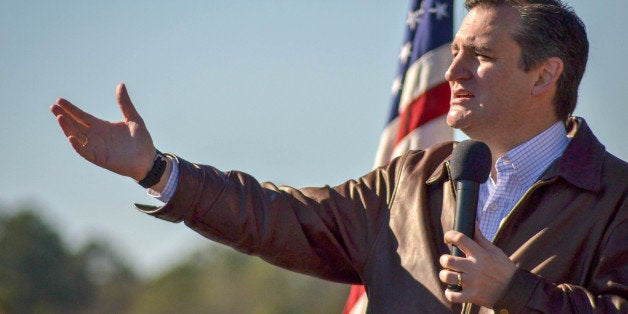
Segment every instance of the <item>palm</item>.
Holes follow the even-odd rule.
[[[124,87],[121,83],[117,89],[116,93],[119,105],[124,117],[124,121],[116,122],[111,122],[99,119],[83,111],[64,99],[59,99],[57,103],[50,109],[56,117],[62,129],[76,152],[87,160],[99,166],[122,175],[128,176],[138,180],[142,179],[151,166],[155,151],[150,135],[142,119],[136,111]]]

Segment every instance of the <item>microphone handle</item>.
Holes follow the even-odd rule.
[[[456,181],[456,192],[457,196],[456,203],[456,208],[454,224],[454,230],[458,231],[473,239],[474,235],[479,190],[479,183],[469,180]],[[465,255],[455,244],[452,249],[452,255],[460,257],[465,257]],[[462,291],[461,287],[457,285],[448,284],[446,289],[453,291]]]

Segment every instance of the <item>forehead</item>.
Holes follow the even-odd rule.
[[[496,7],[492,6],[479,5],[470,10],[463,20],[454,40],[454,46],[457,47],[472,45],[472,46],[489,47],[506,44],[516,44],[513,40],[512,35],[518,25],[519,18],[516,9],[506,6],[500,6]]]

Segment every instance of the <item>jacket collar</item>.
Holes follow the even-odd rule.
[[[567,121],[566,125],[567,135],[571,138],[570,142],[562,156],[547,169],[540,179],[546,179],[558,176],[564,179],[575,186],[592,191],[599,191],[602,186],[602,173],[605,154],[605,146],[599,142],[583,118],[577,117],[570,117]]]
[[[447,180],[452,181],[449,166],[449,162],[451,158],[451,153],[447,158],[446,157],[429,177],[426,181],[426,184],[430,185],[438,182],[442,180]],[[459,143],[455,142],[454,142],[452,146],[452,150]]]
[[[547,170],[541,175],[540,180],[546,180],[555,177],[560,177],[574,185],[587,190],[598,191],[601,189],[602,183],[601,177],[605,153],[605,148],[594,135],[583,118],[577,117],[570,117],[567,121],[566,125],[567,135],[571,140],[564,152],[562,156],[549,166]],[[449,162],[451,155],[441,163],[431,175],[425,183],[432,184],[442,180],[451,178],[449,171]]]

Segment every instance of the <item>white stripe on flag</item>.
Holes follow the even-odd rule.
[[[399,108],[400,114],[415,99],[419,97],[427,91],[432,88],[443,83],[446,72],[452,61],[451,47],[449,43],[434,50],[428,52],[421,57],[408,68],[403,86]]]
[[[416,129],[407,135],[395,146],[390,159],[397,157],[410,150],[422,150],[438,143],[452,140],[452,130],[446,124],[446,116],[440,116],[440,117],[429,122]]]
[[[377,168],[386,164],[390,161],[394,147],[394,144],[397,133],[399,121],[399,117],[397,117],[386,126],[383,131],[381,135],[379,144],[375,159],[374,166],[373,168]]]
[[[368,299],[366,294],[365,293],[360,296],[360,297],[353,306],[350,311],[349,314],[365,314],[368,306]]]

